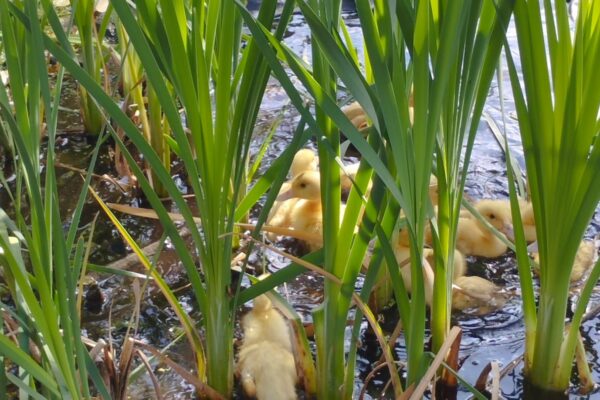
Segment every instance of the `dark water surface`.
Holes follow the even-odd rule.
[[[454,322],[462,328],[463,334],[460,356],[462,361],[461,376],[472,385],[487,363],[496,360],[504,367],[522,354],[524,333],[520,297],[516,296],[501,309],[485,316],[477,316],[459,313],[454,316]],[[473,198],[504,198],[508,196],[504,155],[493,135],[486,120],[482,118],[476,139],[466,187],[467,194]],[[91,338],[107,337],[109,333],[108,312],[112,301],[112,336],[118,341],[125,333],[132,310],[131,280],[119,277],[97,276],[97,284],[107,299],[98,313],[87,312],[85,328]],[[259,149],[273,120],[282,115],[282,122],[277,129],[259,172],[263,171],[285,148],[298,121],[298,116],[276,81],[272,79],[269,83],[256,130],[254,149]],[[149,285],[149,294],[143,302],[138,336],[154,346],[165,347],[180,334],[177,319],[155,287]],[[311,322],[311,310],[322,301],[322,278],[308,273],[279,288],[279,292],[288,299],[305,321]],[[480,275],[503,287],[518,289],[518,279],[514,256],[510,254],[494,260],[469,259],[468,275]],[[110,223],[101,215],[97,224],[91,262],[105,264],[120,259],[130,251]],[[172,287],[180,287],[180,300],[193,318],[200,318],[176,254],[167,246],[157,265]],[[93,141],[73,136],[59,138],[59,162],[78,168],[86,169],[93,146]],[[177,374],[166,368],[158,368],[156,373],[161,383],[164,399],[195,399],[193,387],[183,382]],[[63,215],[67,216],[75,206],[81,186],[79,173],[65,169],[59,169],[59,181]],[[600,318],[594,318],[584,324],[582,332],[595,379],[600,381]],[[145,246],[159,239],[162,231],[156,223],[121,214],[121,221],[140,245]],[[508,76],[504,73],[505,108],[508,114],[506,129],[511,150],[524,169],[523,157]],[[363,345],[360,349],[355,394],[360,392],[365,378],[380,355],[378,346],[366,333],[366,324],[363,328]],[[301,15],[295,14],[285,42],[310,63],[310,48],[309,31]],[[92,184],[105,201],[122,202],[133,205],[146,206],[135,193],[122,193],[111,182],[95,179]],[[522,398],[522,374],[519,366],[501,380],[503,396],[509,399]],[[250,255],[250,265],[258,268],[266,265],[272,271],[285,266],[288,260],[272,252]],[[498,92],[498,83],[494,80],[484,112],[501,127],[502,116]],[[130,384],[130,399],[144,399],[153,397],[152,383],[145,374]],[[351,6],[345,5],[344,17],[356,46],[362,55],[362,38],[358,20]],[[168,353],[173,359],[191,368],[193,361],[186,355],[190,353],[185,340],[180,340]],[[104,146],[96,173],[116,176],[108,149]],[[73,103],[63,105],[66,109],[61,127],[66,131],[79,123],[74,121],[71,110],[77,110],[76,97],[72,90]],[[387,379],[384,371],[370,382],[367,398],[377,398]],[[98,209],[92,200],[88,200],[84,214],[81,231],[88,230]],[[392,310],[384,315],[384,326],[392,330],[398,317]],[[589,238],[600,231],[600,217],[597,212],[588,233]],[[290,239],[276,245],[287,251],[298,252],[297,245]],[[398,344],[395,350],[401,360],[405,355],[404,345]],[[600,295],[596,289],[590,306],[600,303]],[[509,42],[516,43],[513,28],[509,32]],[[470,394],[462,389],[458,398],[468,398]],[[185,185],[181,176],[175,175],[184,190]],[[600,398],[600,392],[594,392],[589,398]]]

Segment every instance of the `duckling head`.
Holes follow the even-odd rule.
[[[273,308],[271,300],[265,295],[264,294],[256,297],[253,301],[253,311],[260,313],[263,313],[268,311]]]
[[[301,173],[292,180],[290,187],[286,192],[282,193],[278,196],[278,201],[286,200],[290,198],[299,198],[309,200],[319,200],[321,192],[320,187],[320,175],[318,171],[306,171]]]
[[[502,202],[493,200],[482,200],[477,203],[475,208],[496,229],[510,238],[514,238],[511,211]]]
[[[314,151],[310,149],[301,149],[296,153],[294,157],[291,165],[290,170],[292,177],[296,177],[303,172],[316,170],[318,160],[316,155]]]

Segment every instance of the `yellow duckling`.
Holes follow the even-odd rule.
[[[318,237],[322,236],[322,207],[320,191],[320,176],[318,172],[308,171],[300,174],[292,180],[289,190],[279,196],[284,200],[288,198],[296,198],[297,200],[291,208],[289,214],[290,227],[296,230],[317,234]],[[308,247],[312,250],[319,249],[322,245],[322,241],[307,241]]]
[[[585,240],[581,242],[577,252],[570,278],[571,282],[580,280],[592,266],[593,266],[597,259],[597,249],[594,241],[589,241]]]
[[[292,179],[301,173],[307,171],[316,171],[318,164],[318,158],[316,154],[313,150],[309,149],[300,149],[295,155],[290,167],[290,171]]]
[[[583,240],[580,244],[575,257],[570,277],[570,282],[575,282],[581,280],[589,269],[594,265],[598,257],[596,243],[593,241]],[[534,251],[532,255],[535,262],[539,264],[539,253]]]
[[[519,204],[522,222],[523,224],[525,240],[529,243],[536,241],[536,232],[534,215],[532,203],[528,202],[524,200],[520,199]],[[493,200],[499,207],[503,206],[506,208],[506,212],[512,216],[511,209],[510,200]]]
[[[340,169],[340,180],[341,188],[343,193],[348,193],[353,185],[353,181],[356,177],[360,164],[359,162],[355,162],[357,163],[350,164],[346,166],[342,169]],[[365,194],[370,193],[372,186],[372,181],[369,181],[366,190]]]
[[[454,285],[452,299],[452,308],[456,310],[476,309],[474,314],[481,315],[486,314],[502,307],[507,301],[511,297],[510,293],[504,291],[499,287],[493,283],[483,278],[476,276],[461,276],[454,281]]]
[[[357,102],[352,102],[341,109],[354,126],[359,130],[362,130],[366,128],[370,125],[368,118],[364,110],[361,105]],[[414,122],[414,104],[412,91],[409,100],[409,107],[408,111],[409,115],[409,119],[411,126]]]
[[[391,301],[393,294],[393,289],[387,268],[383,267],[380,273],[370,299],[370,305],[376,312],[382,309]],[[412,291],[410,260],[410,249],[404,245],[401,236],[401,232],[397,232],[392,240],[394,244],[393,248],[395,257],[398,263],[405,288],[408,292]],[[423,266],[424,280],[425,298],[427,305],[431,306],[433,292],[435,257],[432,249],[427,248],[423,250]],[[453,281],[465,274],[467,266],[464,256],[457,250],[454,251],[454,262]]]
[[[306,171],[317,171],[318,158],[314,151],[307,149],[300,149],[295,155],[290,168],[290,172],[292,177],[290,181],[283,183],[279,192],[280,195],[290,190],[293,178]],[[293,208],[298,200],[297,198],[288,198],[290,199],[275,200],[267,218],[267,225],[278,227],[291,227],[291,221],[289,218],[291,209]],[[276,234],[270,233],[266,236],[272,241],[276,239]]]
[[[259,400],[290,400],[297,399],[295,388],[298,378],[292,348],[289,329],[282,315],[273,307],[271,302],[265,294],[254,299],[253,309],[243,317],[242,322],[244,333],[244,339],[239,351],[238,364],[238,371],[240,375],[243,389],[247,396],[255,397]]]
[[[536,228],[532,203],[524,201],[520,201],[520,207],[521,217],[523,225],[524,230],[525,240],[529,243],[533,242],[537,240]]]
[[[429,193],[429,197],[431,201],[433,206],[437,206],[438,204],[439,193],[437,177],[435,175],[431,174],[430,178]]]
[[[299,175],[292,181],[290,190],[282,195],[285,199],[288,195],[299,199],[290,211],[291,227],[295,230],[306,232],[315,235],[315,239],[305,241],[311,252],[322,247],[322,228],[323,222],[320,183],[320,174],[315,171],[307,171]],[[343,218],[345,207],[342,203],[340,207],[340,220]]]
[[[495,235],[481,222],[478,219],[470,217],[461,217],[458,224],[456,244],[457,248],[464,254],[492,258],[499,257],[507,251],[507,245]],[[504,234],[512,237],[512,221],[510,212],[506,207],[502,200],[481,200],[475,206],[478,212],[493,226],[499,231]]]
[[[355,101],[345,106],[341,110],[351,122],[358,130],[362,130],[368,127],[369,123],[367,116],[362,107],[359,103]]]
[[[297,176],[291,181],[289,189],[285,192],[280,194],[278,198],[279,201],[293,201],[290,203],[286,203],[286,213],[281,226],[291,228],[299,232],[304,234],[302,238],[311,252],[322,247],[322,229],[323,221],[319,172],[315,171],[305,171]],[[340,221],[342,220],[345,209],[345,205],[341,203],[340,210]]]

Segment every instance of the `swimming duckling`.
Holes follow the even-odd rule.
[[[244,339],[239,351],[238,367],[244,392],[251,397],[255,397],[259,400],[292,400],[297,398],[295,387],[298,378],[292,348],[289,329],[282,315],[273,306],[267,295],[260,295],[254,299],[253,309],[243,317],[242,322],[244,333]]]
[[[318,236],[322,236],[322,210],[320,186],[320,176],[318,172],[308,171],[298,175],[291,183],[290,189],[280,196],[290,196],[298,199],[289,212],[290,226],[294,229],[317,234]],[[320,241],[308,241],[307,244],[310,250],[316,250],[322,246],[322,240]]]
[[[371,292],[369,300],[369,307],[375,312],[379,312],[385,308],[393,299],[394,293],[392,282],[387,265],[382,265],[378,273],[375,284]],[[410,256],[410,249],[397,243],[397,236],[391,241],[396,244],[393,248],[394,254],[400,269],[402,279],[407,292],[412,292]],[[426,304],[431,305],[434,277],[433,269],[425,257],[423,260],[423,271],[424,285]]]
[[[341,109],[347,117],[358,130],[362,130],[366,128],[370,125],[368,119],[367,115],[361,105],[357,102],[352,102]],[[409,107],[408,111],[410,124],[413,125],[414,123],[414,109],[413,96],[411,91],[411,95],[409,99]]]
[[[464,276],[467,270],[467,266],[465,258],[463,254],[459,251],[455,249],[454,252],[453,267],[454,265],[453,276],[453,282],[460,277]],[[434,254],[433,249],[427,248],[423,250],[423,252],[425,258],[434,269],[436,263]]]
[[[580,280],[592,266],[593,266],[597,259],[597,250],[596,245],[594,241],[589,241],[585,240],[581,242],[577,252],[570,278],[571,282]]]
[[[341,109],[354,126],[359,130],[363,130],[369,125],[367,116],[362,107],[359,103],[355,101],[345,106]]]
[[[296,230],[308,233],[314,235],[315,239],[304,240],[311,252],[322,247],[322,228],[323,222],[320,183],[320,176],[319,172],[313,171],[306,171],[294,178],[288,191],[278,196],[282,199],[295,198],[299,200],[291,207],[289,215],[290,227]],[[342,203],[340,207],[340,221],[343,217],[345,207]]]
[[[537,240],[536,228],[532,203],[521,200],[519,200],[522,223],[523,224],[525,240],[529,243],[533,242]]]
[[[529,243],[536,241],[536,232],[534,216],[533,208],[532,203],[521,199],[519,199],[519,205],[524,232],[525,240]],[[498,207],[504,206],[506,208],[506,212],[512,216],[510,200],[493,200]]]
[[[458,222],[456,246],[463,254],[492,258],[499,257],[507,251],[507,245],[495,235],[480,221],[473,217],[461,217]],[[505,206],[502,200],[481,200],[475,206],[478,212],[493,226],[499,231],[505,235],[512,236],[512,221],[510,212]]]
[[[318,158],[314,151],[309,149],[300,149],[295,155],[290,168],[290,172],[292,177],[290,181],[283,183],[278,194],[280,195],[290,190],[292,179],[306,171],[317,171]],[[291,227],[290,212],[297,202],[299,198],[288,198],[290,199],[277,200],[274,202],[268,215],[266,224],[271,226],[280,227]],[[273,233],[268,233],[267,236],[271,241],[275,240],[277,235]]]
[[[410,249],[404,245],[401,236],[401,232],[396,232],[392,240],[394,255],[399,266],[404,285],[408,293],[412,291],[410,259]],[[383,271],[379,275],[370,300],[370,306],[376,311],[380,310],[384,307],[391,301],[393,294],[393,290],[387,268],[382,267]],[[435,259],[433,249],[425,248],[423,251],[423,261],[424,283],[426,305],[431,306],[433,291]],[[464,257],[461,252],[455,249],[454,256],[454,262],[453,281],[466,274],[466,262]]]
[[[431,307],[433,294],[434,274],[434,270],[436,261],[433,249],[425,248],[423,251],[424,261],[425,295],[426,304]],[[455,249],[454,256],[454,260],[453,281],[463,276],[466,272],[466,262],[464,257],[461,252]],[[412,292],[410,264],[401,268],[401,273],[405,287],[408,292]],[[408,248],[401,249],[397,248],[394,255],[399,256],[409,256]]]
[[[355,162],[357,163],[350,164],[346,166],[342,169],[340,169],[340,183],[343,194],[344,193],[348,194],[353,185],[353,181],[356,177],[361,162]],[[370,193],[372,186],[372,179],[368,183],[366,190],[364,194]]]
[[[301,173],[307,171],[316,171],[318,164],[318,158],[316,154],[313,150],[309,149],[300,149],[295,155],[290,167],[290,171],[292,179]]]
[[[430,178],[429,193],[429,197],[433,206],[437,206],[438,204],[439,193],[437,177],[435,175],[431,174]]]
[[[476,276],[463,276],[455,279],[452,300],[452,308],[456,310],[476,309],[474,314],[481,315],[486,314],[502,307],[507,301],[511,297],[510,293],[504,291],[499,287],[493,283],[483,278]]]
[[[596,243],[593,241],[583,240],[580,244],[575,257],[570,277],[570,282],[575,282],[581,280],[589,269],[594,265],[598,257]],[[539,252],[533,252],[532,255],[535,262],[539,264]],[[535,270],[539,273],[539,268]]]

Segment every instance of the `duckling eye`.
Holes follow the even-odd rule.
[[[490,219],[495,219],[496,218],[495,213],[494,215],[493,213],[489,215]]]
[[[300,187],[304,189],[305,188],[307,187],[307,184],[303,182],[300,184]]]

